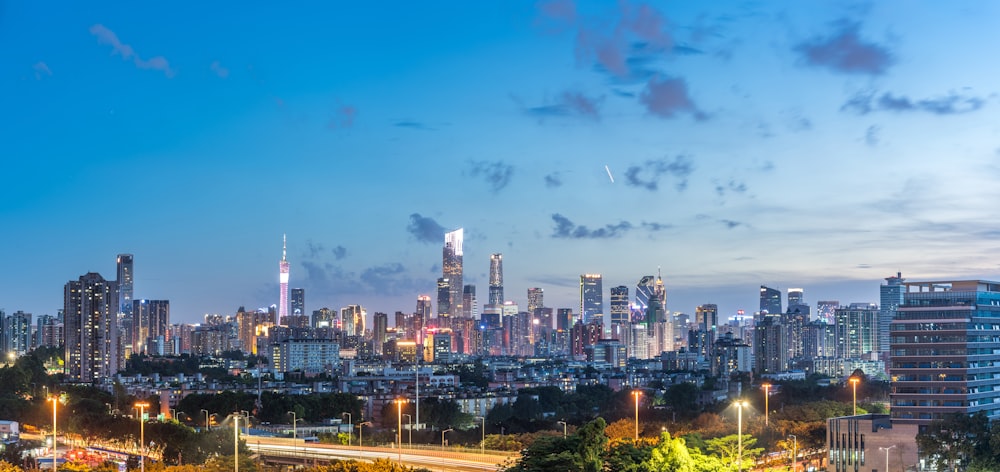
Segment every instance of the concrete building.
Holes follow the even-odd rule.
[[[901,424],[890,420],[890,415],[867,414],[862,415],[832,418],[827,420],[827,444],[828,458],[826,471],[831,472],[878,472],[911,470],[919,464],[915,439],[919,428],[914,424]]]

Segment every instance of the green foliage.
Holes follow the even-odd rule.
[[[755,447],[757,440],[753,437],[746,434],[742,435],[742,457],[739,453],[740,447],[740,436],[735,434],[707,440],[707,451],[711,454],[717,456],[724,467],[728,469],[736,469],[741,461],[745,470],[748,465],[754,464],[757,457],[760,456],[764,449]]]
[[[993,459],[991,446],[995,442],[992,438],[997,430],[995,425],[993,431],[985,412],[981,411],[971,415],[958,413],[950,414],[940,420],[933,421],[921,432],[917,434],[916,440],[919,450],[928,457],[932,467],[940,470],[952,467],[960,461],[964,464],[972,463],[985,464],[986,460]]]
[[[682,382],[671,386],[667,389],[664,395],[664,402],[681,418],[690,418],[696,415],[699,411],[697,400],[700,393],[699,388],[691,382]]]
[[[671,438],[669,433],[664,432],[661,437],[660,444],[652,449],[651,456],[646,465],[648,470],[652,472],[694,472],[694,460],[691,456],[683,438]]]

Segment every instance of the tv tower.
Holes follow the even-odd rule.
[[[279,264],[279,279],[280,287],[279,304],[278,321],[279,325],[287,325],[288,305],[288,291],[289,269],[289,264],[286,257],[287,239],[283,233],[283,241],[282,258]]]

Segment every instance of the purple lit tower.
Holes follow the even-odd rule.
[[[280,325],[286,326],[288,313],[288,291],[289,269],[289,264],[286,257],[287,240],[285,235],[283,235],[283,243],[282,258],[279,264],[279,279],[280,287],[278,320]]]

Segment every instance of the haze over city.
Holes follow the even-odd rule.
[[[0,190],[0,221],[4,221],[0,309],[52,315],[63,305],[63,284],[93,270],[113,280],[117,253],[135,254],[135,297],[170,300],[172,322],[196,322],[204,315],[277,304],[282,235],[288,234],[289,287],[304,287],[307,310],[361,303],[369,312],[413,311],[418,294],[433,294],[441,273],[443,232],[464,227],[464,283],[477,285],[483,303],[491,253],[503,253],[506,297],[525,305],[528,286],[545,289],[545,306],[579,308],[579,274],[601,273],[605,290],[662,270],[670,311],[692,312],[697,304],[718,303],[721,316],[758,309],[758,285],[805,288],[806,301],[877,302],[880,281],[900,271],[906,279],[997,278],[997,224],[993,222],[1000,154],[994,52],[998,4],[986,2],[668,3],[551,1],[358,4],[254,5],[176,5],[7,3],[0,7],[0,108],[6,112],[0,136],[5,178]]]

